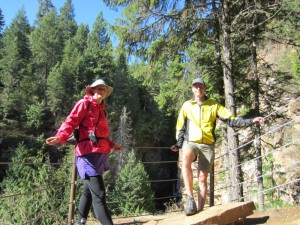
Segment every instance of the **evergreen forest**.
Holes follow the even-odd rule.
[[[165,198],[179,193],[176,180],[178,154],[168,150],[176,142],[175,133],[176,121],[180,108],[184,102],[192,97],[191,83],[194,78],[202,77],[208,85],[207,95],[223,104],[236,115],[247,118],[266,115],[290,100],[299,98],[300,66],[300,12],[299,1],[286,0],[254,1],[206,0],[202,1],[186,0],[137,0],[133,1],[103,0],[105,4],[114,10],[122,9],[122,15],[113,25],[109,25],[100,11],[91,29],[86,25],[76,23],[72,0],[66,0],[62,8],[57,9],[50,0],[38,0],[39,7],[34,24],[29,24],[25,11],[22,7],[10,24],[6,24],[5,18],[0,7],[0,199],[0,222],[12,224],[66,224],[68,216],[72,165],[74,156],[73,145],[47,146],[45,138],[53,136],[76,102],[85,95],[85,87],[100,78],[115,89],[106,101],[111,138],[125,149],[120,152],[113,152],[110,156],[111,169],[104,177],[108,192],[108,204],[114,216],[131,216],[145,213],[154,214],[160,210],[166,210],[166,205],[173,197]],[[234,150],[241,140],[233,128],[219,129],[215,130],[217,138],[228,136],[226,148],[232,149],[229,160],[232,165],[238,165],[243,158],[262,153],[260,140],[257,145],[244,147],[246,155]],[[227,181],[238,182],[242,180],[242,172],[239,168],[235,174],[228,175]],[[237,186],[228,197],[232,200],[243,196],[243,189]],[[261,129],[270,129],[282,115],[277,114],[268,120],[267,126]],[[265,131],[257,128],[248,136],[257,137]],[[173,179],[175,181],[160,183],[150,181]],[[116,47],[112,41],[113,34],[119,39]],[[153,164],[144,162],[158,162],[166,160],[172,163]],[[77,189],[79,193],[83,182],[78,180]],[[255,168],[262,172],[262,165]],[[81,197],[77,193],[76,202]]]

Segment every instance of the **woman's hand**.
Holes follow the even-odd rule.
[[[55,136],[54,137],[50,137],[46,139],[46,143],[49,145],[54,145],[60,142],[60,138]]]
[[[123,148],[123,147],[116,144],[113,146],[113,150],[118,151],[122,150]]]

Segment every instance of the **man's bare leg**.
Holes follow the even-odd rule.
[[[187,193],[188,196],[193,196],[193,178],[192,163],[196,157],[193,151],[188,150],[183,152],[182,163],[182,174],[185,186]]]
[[[198,173],[198,182],[200,195],[197,197],[199,197],[199,201],[198,210],[201,211],[203,210],[205,204],[207,189],[207,179],[208,173],[201,170],[199,170]]]
[[[189,151],[183,151],[182,164],[182,173],[186,190],[188,195],[186,203],[185,212],[186,215],[189,216],[194,214],[197,213],[197,208],[196,204],[194,200],[193,193],[193,178],[192,163],[196,157],[193,151],[187,150]]]

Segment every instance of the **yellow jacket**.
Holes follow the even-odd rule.
[[[177,147],[182,147],[183,141],[211,144],[215,143],[214,131],[216,124],[216,120],[217,118],[225,122],[232,127],[240,127],[249,126],[253,124],[252,119],[244,119],[239,117],[235,117],[230,111],[220,104],[214,100],[210,99],[206,99],[200,106],[197,101],[193,100],[186,101],[183,105],[180,111],[177,121],[176,129]]]

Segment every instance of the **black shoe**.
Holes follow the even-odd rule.
[[[195,202],[192,196],[189,196],[187,200],[186,205],[185,212],[186,216],[189,216],[197,213],[197,207]]]

